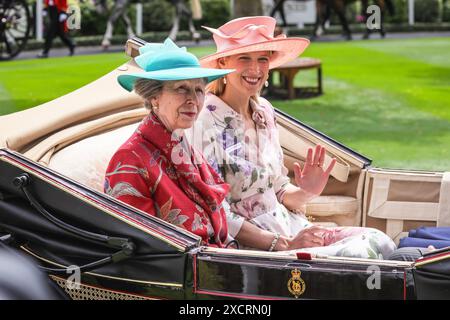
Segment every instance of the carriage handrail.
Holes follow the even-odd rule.
[[[132,38],[127,40],[126,44],[125,45],[125,53],[132,58],[133,58],[139,55],[139,48],[147,44],[147,41],[144,40],[138,37],[134,37]]]
[[[80,272],[86,272],[111,263],[115,263],[129,258],[133,256],[137,247],[134,242],[127,238],[117,237],[112,237],[107,235],[94,233],[71,225],[59,219],[47,211],[36,199],[27,188],[30,182],[30,177],[25,173],[14,179],[14,185],[21,190],[24,195],[33,207],[48,220],[57,226],[68,232],[78,236],[82,238],[104,243],[107,247],[120,250],[97,261],[92,262],[79,267]],[[47,272],[62,273],[66,273],[69,268],[49,268],[40,266],[41,269]]]

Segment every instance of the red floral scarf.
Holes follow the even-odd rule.
[[[142,135],[148,142],[161,152],[161,157],[166,159],[169,167],[173,167],[174,171],[170,178],[176,181],[181,189],[193,203],[197,204],[195,212],[183,212],[184,215],[189,217],[184,226],[191,231],[196,220],[193,216],[197,214],[210,221],[214,232],[214,242],[217,246],[222,247],[227,237],[228,232],[226,220],[226,214],[221,204],[229,190],[229,185],[225,183],[204,158],[202,154],[194,149],[187,141],[183,134],[182,130],[172,133],[168,131],[155,114],[151,113],[144,120],[138,128],[137,133]],[[179,197],[173,196],[172,207],[181,208],[186,206],[184,197]],[[159,187],[164,188],[164,183],[165,179],[161,179]],[[206,243],[209,243],[209,237],[202,235]]]

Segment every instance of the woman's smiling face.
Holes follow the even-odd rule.
[[[259,93],[263,85],[268,78],[270,57],[270,51],[259,51],[257,52],[252,52],[239,54],[224,58],[222,58],[219,62],[222,68],[235,69],[236,71],[226,76],[226,87],[250,97]]]

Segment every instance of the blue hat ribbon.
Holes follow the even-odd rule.
[[[149,43],[139,49],[140,55],[134,59],[139,67],[147,71],[148,66],[151,64],[151,60],[158,56],[162,54],[166,54],[169,52],[187,52],[186,47],[178,47],[169,37],[162,43]]]

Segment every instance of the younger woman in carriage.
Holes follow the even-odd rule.
[[[203,132],[202,146],[205,157],[231,187],[227,199],[231,209],[227,217],[230,234],[245,246],[265,250],[298,250],[331,255],[367,258],[386,258],[395,248],[395,244],[387,235],[375,229],[355,227],[342,227],[328,228],[315,226],[304,217],[303,206],[323,191],[336,160],[332,159],[325,167],[325,149],[318,145],[314,151],[309,149],[303,170],[297,162],[294,168],[296,186],[291,183],[287,175],[288,171],[283,164],[283,154],[278,137],[273,108],[269,101],[258,95],[267,81],[269,70],[295,58],[304,51],[310,42],[305,38],[288,38],[284,35],[273,37],[276,21],[270,17],[245,17],[230,21],[217,29],[207,28],[213,35],[218,52],[200,59],[203,67],[223,69],[237,70],[209,84],[204,107],[191,131],[193,139],[199,131]]]

